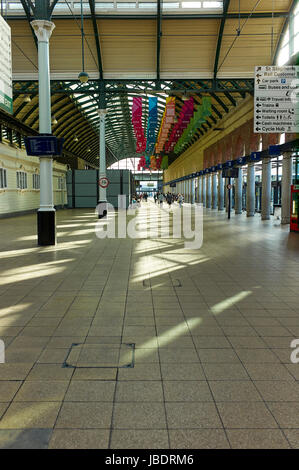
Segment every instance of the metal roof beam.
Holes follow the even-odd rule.
[[[101,51],[99,35],[98,27],[96,19],[95,10],[95,0],[89,0],[90,11],[91,13],[91,17],[93,28],[94,33],[97,52],[98,66],[100,78],[101,81],[103,78],[103,69]]]
[[[215,56],[214,67],[214,80],[217,78],[218,66],[221,49],[223,34],[229,6],[230,2],[230,0],[224,0],[223,5],[223,14],[220,25],[217,43]]]

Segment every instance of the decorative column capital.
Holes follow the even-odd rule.
[[[108,109],[100,108],[97,110],[97,114],[101,117],[105,117],[108,111],[106,110]]]
[[[38,41],[43,42],[48,42],[55,27],[55,24],[52,22],[47,20],[43,20],[39,19],[41,20],[34,20],[30,23],[35,33],[38,40]]]
[[[282,153],[283,157],[284,158],[288,158],[292,157],[293,153],[292,151],[286,151]]]

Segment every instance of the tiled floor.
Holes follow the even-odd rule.
[[[235,216],[228,222],[224,213],[206,210],[204,218],[204,242],[200,249],[184,249],[183,241],[169,238],[141,239],[100,239],[95,236],[95,227],[98,222],[92,210],[63,210],[57,213],[58,243],[55,247],[36,247],[35,215],[1,220],[0,335],[6,345],[6,361],[0,367],[0,448],[148,448],[299,448],[299,365],[291,362],[291,341],[299,337],[299,235],[277,225],[274,220],[262,223],[259,215],[248,219],[245,215]],[[146,220],[157,224],[160,210],[150,201],[139,210],[140,230],[144,230]],[[134,367],[116,367],[133,361]],[[65,359],[76,367],[63,367]],[[164,207],[161,213],[164,218],[168,209]],[[125,344],[135,343],[135,350]]]

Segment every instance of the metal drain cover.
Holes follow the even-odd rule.
[[[135,343],[107,344],[73,343],[68,352],[62,367],[81,368],[134,368],[135,352]]]

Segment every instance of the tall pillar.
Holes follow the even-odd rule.
[[[206,208],[211,208],[211,174],[207,174],[206,177]]]
[[[250,217],[255,215],[255,167],[254,163],[248,163],[247,170],[247,186],[246,199],[246,203],[247,217]]]
[[[272,165],[271,158],[264,158],[262,161],[262,196],[261,219],[264,220],[269,220],[270,218],[271,193],[271,171]]]
[[[198,203],[202,203],[202,176],[201,176],[199,177],[198,178]]]
[[[222,171],[221,169],[218,173],[218,210],[222,211],[223,209],[224,211],[224,179],[222,176]]]
[[[49,50],[49,40],[55,25],[50,21],[41,19],[30,22],[38,41],[38,64],[39,86],[39,134],[51,134],[51,104],[50,81]],[[53,159],[46,156],[40,158],[40,207],[37,213],[38,239],[38,245],[42,246],[55,245],[56,241],[56,224],[55,220],[56,216],[53,200]]]
[[[202,199],[203,207],[206,207],[206,176],[204,175],[202,175]]]
[[[292,175],[292,152],[286,152],[283,154],[282,171],[282,183],[281,188],[282,192],[281,197],[281,224],[290,224],[290,212],[291,198],[290,191],[291,193]]]
[[[195,180],[193,177],[191,180],[191,204],[194,204],[195,202]]]
[[[217,173],[213,173],[212,176],[212,209],[217,209]]]
[[[239,168],[239,173],[238,178],[235,178],[235,214],[242,214],[242,199],[243,179],[243,172],[242,168]]]

